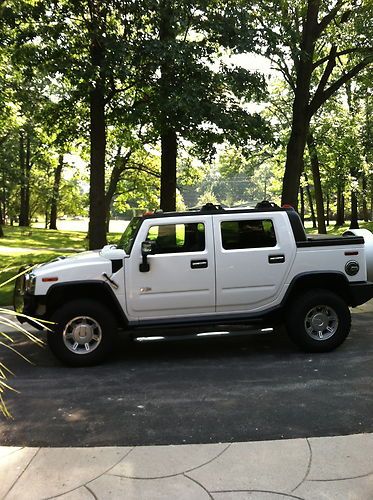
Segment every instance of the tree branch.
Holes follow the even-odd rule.
[[[373,62],[373,54],[364,59],[356,65],[349,71],[344,74],[337,80],[333,83],[325,90],[317,95],[315,94],[309,106],[309,110],[310,116],[313,116],[316,112],[325,102],[328,99],[336,92],[338,91],[340,87],[353,78],[361,71],[367,66]]]
[[[144,165],[136,163],[131,163],[130,165],[125,167],[123,171],[130,170],[140,171],[146,173],[153,176],[157,178],[159,178],[161,177],[160,173],[155,172],[149,168],[144,166]]]
[[[353,47],[355,48],[346,49],[342,51],[336,52],[335,56],[336,58],[341,56],[360,51],[362,49],[358,47]],[[329,55],[321,59],[320,59],[313,64],[313,70],[317,68],[319,66],[323,64],[329,60],[330,56],[330,53]]]
[[[332,45],[332,46],[329,53],[328,60],[326,67],[322,76],[319,82],[319,84],[314,95],[314,99],[318,99],[320,94],[323,92],[330,76],[331,75],[336,64],[336,57],[337,49],[335,45]]]
[[[335,5],[328,14],[324,16],[322,20],[318,23],[317,28],[317,38],[324,31],[333,20],[336,16],[342,6],[345,2],[342,0],[337,0],[336,4]]]
[[[185,31],[185,33],[183,39],[183,43],[185,43],[187,39],[188,34],[191,27],[192,22],[193,18],[193,15],[196,9],[193,10],[193,8],[188,10],[188,18],[187,25]]]
[[[276,66],[274,67],[283,74],[284,78],[289,85],[291,89],[292,89],[294,93],[296,90],[296,85],[294,80],[290,72],[288,67],[284,61],[280,60],[281,61],[276,61],[272,58],[270,58],[271,62]]]
[[[134,87],[134,83],[132,83],[125,87],[121,88],[116,88],[114,83],[112,81],[112,88],[111,90],[106,97],[104,101],[106,106],[113,98],[116,95],[120,93],[125,92],[129,90]]]

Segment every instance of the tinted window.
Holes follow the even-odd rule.
[[[227,221],[221,223],[222,244],[224,249],[229,250],[236,249],[253,248],[272,247],[276,245],[276,239],[272,220],[243,220],[241,221]]]
[[[147,237],[148,240],[155,241],[155,253],[197,252],[205,250],[205,228],[203,223],[189,223],[187,224],[173,224],[156,226],[152,226],[149,230]]]

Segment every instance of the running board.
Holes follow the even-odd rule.
[[[176,341],[182,341],[196,339],[212,338],[225,337],[238,337],[247,336],[253,333],[270,333],[275,330],[272,328],[265,328],[261,329],[247,328],[246,331],[234,331],[232,332],[228,331],[204,332],[195,334],[181,335],[171,335],[165,336],[161,335],[147,336],[133,336],[133,341],[141,343],[144,342],[153,342]]]

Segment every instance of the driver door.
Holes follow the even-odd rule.
[[[170,217],[150,218],[145,220],[140,229],[130,256],[126,263],[126,285],[127,309],[131,320],[153,319],[210,314],[215,312],[215,260],[212,229],[212,216],[193,216],[191,217]],[[148,272],[140,272],[140,263],[142,262],[141,243],[147,239],[154,241],[155,246],[154,253],[147,258],[150,268]]]

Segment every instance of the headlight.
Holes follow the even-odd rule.
[[[34,274],[30,273],[25,275],[25,290],[27,293],[34,294],[35,291],[36,277]]]

